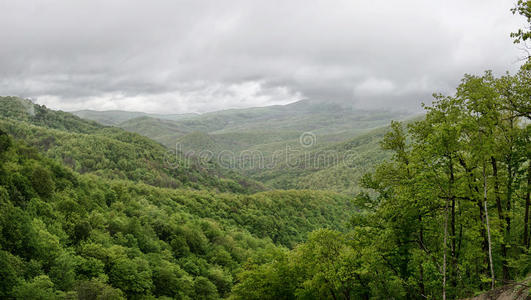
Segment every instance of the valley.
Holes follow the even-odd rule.
[[[0,299],[29,300],[379,300],[531,299],[531,0],[441,1],[254,1],[7,1],[0,2],[0,203]]]
[[[336,103],[303,100],[289,105],[257,108],[231,110],[195,115],[144,115],[137,117],[141,113],[84,111],[72,112],[76,115],[111,125],[149,137],[193,160],[193,157],[200,157],[204,160],[211,161],[273,188],[284,189],[322,189],[353,194],[359,190],[357,181],[362,174],[387,157],[384,151],[380,151],[378,144],[385,132],[385,127],[393,120],[402,120],[411,118],[413,113],[373,110],[356,110],[352,107]],[[301,144],[305,134],[308,135],[310,145]],[[320,178],[325,178],[336,181],[322,183]],[[346,176],[327,176],[340,173]],[[303,165],[312,165],[306,169]]]

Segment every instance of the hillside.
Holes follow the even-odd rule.
[[[292,156],[279,158],[269,167],[259,169],[244,169],[244,174],[273,188],[284,189],[304,189],[327,190],[353,195],[357,194],[361,191],[360,180],[364,174],[371,172],[376,166],[391,158],[391,152],[381,148],[381,143],[386,133],[390,131],[390,126],[384,126],[352,138],[346,139],[336,143],[335,139],[344,139],[342,135],[316,136],[316,145],[306,148],[290,144]],[[404,124],[410,124],[422,120],[424,116],[417,116],[406,120]],[[324,139],[323,145],[319,146],[319,141]]]
[[[359,191],[358,179],[374,165],[387,157],[379,148],[379,142],[385,130],[376,128],[387,126],[392,119],[406,119],[409,114],[386,111],[377,111],[355,110],[350,106],[338,103],[304,100],[290,104],[256,108],[228,110],[187,117],[181,120],[171,120],[171,115],[163,119],[148,116],[132,117],[120,123],[121,118],[117,117],[112,121],[117,126],[131,132],[136,132],[156,140],[171,149],[175,149],[191,156],[199,156],[240,173],[274,188],[291,189],[326,189],[353,194]],[[311,168],[287,166],[287,156],[298,161],[307,159],[303,157],[309,154],[315,161],[323,158],[332,152],[338,156],[333,162],[325,164],[319,163]],[[114,112],[105,112],[89,115],[76,112],[78,115],[97,120],[104,116],[115,116]],[[300,144],[302,135],[310,135],[312,144],[308,146]],[[254,155],[255,162],[250,163],[248,155]],[[355,160],[346,162],[345,156]]]
[[[377,165],[390,158],[392,154],[380,148],[380,144],[389,127],[383,127],[349,140],[338,143],[332,143],[323,147],[302,151],[287,159],[281,159],[270,168],[246,171],[251,177],[273,188],[280,188],[328,190],[356,195],[360,190],[359,180],[366,173],[371,171]]]
[[[340,133],[315,135],[312,146],[308,147],[301,145],[300,132],[291,132],[287,131],[278,133],[270,132],[239,132],[217,133],[210,134],[198,131],[189,133],[179,138],[177,144],[177,148],[190,155],[206,155],[216,162],[227,168],[231,168],[243,174],[272,188],[283,189],[301,189],[330,190],[354,195],[360,191],[359,181],[363,174],[367,173],[377,165],[390,157],[390,152],[381,149],[380,143],[385,133],[389,130],[389,126],[383,126],[376,129],[368,130],[364,133]],[[159,126],[150,123],[152,131],[156,131]],[[407,120],[409,123],[422,118],[416,117]],[[145,118],[143,121],[149,122],[154,120]],[[159,124],[169,124],[161,120]],[[166,126],[163,130],[172,131]]]
[[[87,110],[79,110],[71,113],[85,119],[92,120],[105,125],[117,125],[124,122],[135,118],[144,117],[148,117],[160,119],[174,120],[178,120],[196,116],[193,114],[152,114],[141,112],[132,112],[116,110],[103,111]]]
[[[188,115],[179,120],[171,115],[147,116],[125,119],[118,117],[102,123],[111,123],[132,132],[136,132],[154,139],[169,147],[174,147],[184,136],[198,132],[206,133],[221,141],[220,148],[231,143],[239,146],[231,149],[240,151],[247,150],[249,146],[253,146],[296,139],[304,132],[311,132],[317,135],[343,134],[350,137],[374,128],[387,125],[393,119],[405,119],[409,114],[392,111],[375,111],[355,109],[349,105],[339,103],[308,100],[303,100],[291,104],[242,109],[234,109],[214,112],[197,115]],[[114,114],[113,112],[93,112],[89,114],[82,112],[74,112],[76,115],[93,120],[99,121]],[[120,114],[128,114],[126,111]]]
[[[3,119],[9,119],[26,122],[30,124],[47,128],[63,130],[78,133],[91,133],[105,127],[95,122],[84,120],[72,114],[60,111],[52,111],[43,106],[33,104],[30,100],[14,97],[6,96],[8,97],[0,97],[0,117]]]
[[[36,147],[48,156],[67,165],[77,172],[84,173],[93,173],[109,179],[126,179],[161,187],[187,187],[197,189],[207,188],[221,191],[252,192],[265,189],[259,184],[246,179],[228,169],[221,168],[214,163],[202,162],[195,160],[185,160],[183,156],[169,151],[163,146],[158,143],[137,134],[131,133],[118,128],[106,127],[91,121],[87,121],[68,113],[50,110],[26,100],[13,97],[0,97],[0,129]]]
[[[130,126],[134,123],[133,119],[146,117],[166,121],[173,121],[185,132],[200,131],[210,133],[253,131],[262,131],[266,128],[272,131],[313,131],[317,134],[367,129],[386,125],[390,119],[397,119],[405,117],[407,113],[392,111],[376,111],[356,109],[350,105],[341,103],[311,100],[302,100],[291,104],[241,109],[232,109],[200,114],[166,115],[160,115],[120,111],[74,111],[75,115],[105,124],[119,125],[127,120]]]
[[[322,227],[344,230],[348,217],[353,211],[349,198],[334,194],[294,191],[267,192],[249,196],[186,190],[164,189],[130,181],[106,179],[92,174],[81,175],[42,155],[34,148],[12,138],[0,130],[0,271],[0,298],[45,299],[79,298],[84,299],[118,299],[148,297],[161,297],[207,299],[223,298],[229,294],[242,264],[259,251],[294,245],[304,239],[309,231]]]
[[[377,164],[371,162],[373,151],[359,157],[359,163],[374,164],[359,183],[364,190],[353,200],[359,209],[350,219],[351,229],[346,233],[328,229],[319,229],[309,234],[307,241],[288,251],[273,249],[250,260],[238,277],[239,281],[232,291],[233,299],[460,299],[477,296],[471,299],[529,299],[530,254],[531,130],[530,116],[525,113],[530,99],[530,69],[525,68],[515,75],[496,77],[489,70],[481,75],[466,75],[452,96],[435,95],[433,105],[425,106],[426,116],[414,122],[393,122],[383,135],[369,135],[337,146],[337,150],[357,149],[356,154],[363,153],[364,145],[371,147],[378,139],[381,150],[389,159]],[[334,184],[341,171],[334,177],[335,166],[308,176],[316,176],[311,184]],[[286,179],[306,174],[307,164],[294,164],[292,170],[300,172]]]

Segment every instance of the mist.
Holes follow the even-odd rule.
[[[345,102],[364,109],[397,109],[418,110],[420,102],[429,102],[433,92],[451,93],[464,73],[479,73],[489,69],[499,74],[518,69],[520,52],[508,36],[524,22],[510,13],[514,1],[403,1],[398,5],[388,1],[157,1],[142,2],[118,1],[43,1],[0,1],[0,94],[26,97],[54,109],[71,110],[88,109],[103,110],[116,109],[157,113],[207,112],[224,109],[285,104],[304,99]]]

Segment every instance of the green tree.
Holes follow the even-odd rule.
[[[77,295],[77,299],[82,300],[90,300],[94,299],[101,300],[119,300],[126,299],[122,291],[118,289],[112,287],[105,283],[102,279],[98,278],[94,278],[88,281],[82,281],[78,283],[76,289]]]
[[[64,299],[64,293],[56,290],[52,281],[45,275],[34,277],[31,281],[23,283],[14,289],[14,296],[18,299],[40,300],[59,299]]]
[[[113,262],[109,275],[110,283],[121,290],[130,295],[150,294],[153,286],[152,279],[152,272],[147,262],[139,258],[136,258],[132,260],[127,258],[120,258]]]

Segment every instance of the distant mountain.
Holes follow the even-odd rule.
[[[120,123],[116,113],[106,112],[89,116],[93,120],[101,119],[103,115],[115,117],[112,121],[117,126],[131,132],[135,132],[153,139],[172,149],[176,149],[190,155],[198,155],[218,163],[275,188],[318,189],[328,189],[341,192],[354,193],[358,191],[358,180],[364,172],[387,157],[379,146],[379,142],[391,120],[402,120],[411,117],[409,113],[381,110],[358,110],[347,104],[307,100],[303,100],[291,104],[242,109],[233,109],[196,115],[181,116],[181,120],[171,119],[170,115],[163,118],[122,112],[122,116],[128,116],[127,120]],[[285,156],[287,151],[293,156],[310,154],[317,157],[324,152],[337,151],[339,156],[349,152],[359,152],[355,164],[339,162],[320,166],[311,169],[288,166],[286,162],[278,159],[279,153]],[[261,157],[252,159],[262,160],[263,164],[249,161],[248,152]],[[304,145],[302,139],[305,135],[311,145]]]
[[[72,112],[72,113],[84,119],[92,120],[105,125],[117,125],[128,120],[141,117],[149,117],[161,119],[174,120],[179,120],[187,118],[196,116],[196,114],[151,114],[140,112],[132,112],[116,110],[103,111],[87,110],[80,110]]]
[[[190,140],[186,135],[201,132],[210,135],[220,148],[233,151],[242,151],[258,145],[290,141],[297,141],[300,135],[306,131],[324,138],[323,142],[330,138],[332,142],[338,142],[386,125],[392,120],[406,119],[410,114],[403,112],[380,110],[363,110],[355,109],[350,105],[332,102],[303,100],[291,104],[242,109],[232,109],[196,115],[160,115],[156,116],[146,114],[111,111],[105,112],[86,111],[74,112],[78,116],[97,121],[103,124],[111,124],[129,131],[139,133],[158,141],[167,146],[172,148],[183,139]],[[195,146],[190,143],[186,144],[190,147],[184,150],[203,150],[200,145]]]
[[[212,162],[204,162],[196,160],[188,160],[179,153],[172,152],[159,143],[137,134],[128,132],[119,128],[104,126],[92,121],[88,121],[66,112],[50,110],[43,106],[37,105],[28,100],[15,97],[0,97],[0,129],[42,151],[48,156],[61,162],[80,173],[92,173],[105,178],[116,179],[125,179],[161,187],[186,187],[196,189],[212,189],[221,191],[244,192],[253,192],[265,189],[258,183],[244,178],[231,170],[223,168]]]
[[[389,119],[400,119],[411,115],[405,112],[378,110],[364,110],[356,109],[351,105],[332,102],[302,100],[291,104],[241,109],[232,109],[200,114],[150,114],[138,112],[114,111],[94,111],[86,110],[73,112],[73,114],[86,119],[93,120],[106,125],[127,126],[132,130],[135,123],[145,123],[147,118],[153,118],[152,123],[161,122],[165,124],[173,123],[179,131],[177,136],[185,132],[199,131],[209,133],[214,133],[274,130],[303,132],[310,131],[317,133],[334,133],[345,131],[362,130],[386,125]]]

